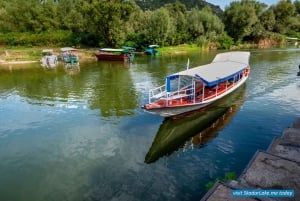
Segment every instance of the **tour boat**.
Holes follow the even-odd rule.
[[[79,58],[76,54],[77,49],[69,47],[64,47],[62,48],[61,49],[61,58],[66,68],[67,67],[78,67],[79,65]]]
[[[95,57],[96,56],[98,60],[116,61],[127,61],[132,62],[134,59],[134,55],[133,50],[134,52],[135,48],[129,47],[125,47],[121,49],[107,48],[103,48],[98,51],[100,52],[95,53]]]
[[[52,49],[44,49],[42,52],[43,55],[41,61],[41,66],[47,68],[53,68],[57,66],[58,64],[58,62],[57,55],[54,54]]]
[[[229,94],[241,86],[248,78],[250,71],[249,60],[250,56],[250,52],[238,51],[230,52],[217,54],[211,63],[193,68],[189,68],[189,63],[186,70],[166,76],[164,85],[154,88],[149,91],[149,102],[142,107],[146,111],[153,114],[157,114],[164,117],[168,117],[177,115],[199,109],[205,107]]]
[[[145,54],[150,55],[157,55],[158,54],[158,50],[159,46],[157,45],[150,45],[146,48],[145,53]]]

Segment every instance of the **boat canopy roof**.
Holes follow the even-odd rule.
[[[249,66],[249,62],[250,52],[245,52],[238,51],[234,52],[230,52],[217,54],[212,62],[212,63],[185,70],[171,75],[167,76],[167,80],[171,80],[179,77],[180,76],[190,76],[195,77],[201,80],[208,86],[213,86],[221,82],[223,82],[232,78],[237,74],[241,72]]]
[[[124,51],[124,49],[120,49],[110,48],[103,48],[101,49],[100,50],[100,51],[109,52],[120,52]]]
[[[106,52],[120,52],[133,51],[137,49],[132,47],[127,46],[123,46],[123,47],[118,49],[114,48],[105,48],[99,49],[99,51]]]
[[[158,45],[149,45],[148,48],[158,48],[160,46]]]
[[[77,51],[77,49],[70,47],[64,47],[60,49],[62,52],[73,51]]]
[[[129,46],[122,46],[123,49],[127,50],[132,51],[136,50],[136,48]]]

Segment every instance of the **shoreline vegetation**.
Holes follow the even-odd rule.
[[[7,47],[2,47],[2,51],[0,51],[0,66],[11,65],[18,65],[34,63],[40,62],[42,55],[42,49],[53,49],[55,55],[60,55],[60,48],[58,47],[53,48],[49,47],[11,47],[5,48]],[[213,51],[217,49],[211,48],[202,48],[194,44],[183,44],[181,45],[175,46],[161,47],[159,50],[161,56],[172,55],[185,54],[192,51]],[[76,49],[79,50],[75,53],[79,56],[80,60],[96,60],[96,57],[93,55],[101,48],[80,48],[80,47]],[[227,51],[237,50],[261,48],[273,48],[280,47],[277,45],[269,45],[265,47],[260,47],[256,45],[250,44],[244,44],[238,47],[234,47]],[[137,54],[143,54],[142,50],[141,52],[137,52]]]
[[[53,49],[55,54],[60,55],[60,47],[68,46],[78,48],[77,53],[81,61],[96,58],[92,55],[98,51],[97,47],[105,47],[116,48],[124,46],[130,46],[137,49],[140,55],[149,44],[156,44],[160,46],[160,55],[174,55],[192,51],[239,50],[245,49],[285,47],[291,42],[300,42],[300,0],[281,0],[276,4],[269,6],[258,1],[241,0],[232,2],[223,11],[203,0],[195,1],[174,0],[170,1],[158,0],[154,2],[149,0],[142,1],[108,1],[98,0],[90,2],[82,0],[52,1],[14,0],[8,1],[0,0],[3,10],[0,14],[0,65],[14,65],[40,61],[43,49]]]

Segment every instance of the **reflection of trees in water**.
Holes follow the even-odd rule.
[[[215,137],[218,131],[219,131],[227,125],[238,110],[244,99],[245,89],[245,85],[244,85],[236,91],[212,105],[199,111],[195,111],[195,112],[184,115],[178,116],[175,118],[169,118],[165,119],[161,125],[149,150],[145,158],[145,163],[150,163],[154,162],[161,157],[165,155],[169,155],[182,147],[184,151],[188,146],[201,148],[205,144],[214,137]]]
[[[80,73],[80,66],[74,66],[76,65],[72,66],[65,66],[64,68],[66,73],[70,75],[76,75]]]
[[[12,72],[3,70],[0,74],[0,92],[17,91],[18,95],[25,97],[30,104],[34,104],[54,106],[62,103],[66,104],[70,103],[75,104],[87,104],[92,109],[100,109],[102,116],[115,116],[132,115],[134,109],[138,107],[138,98],[130,73],[123,62],[115,62],[117,63],[86,64],[82,64],[80,68],[74,69],[66,69],[60,65],[58,68],[46,70],[42,68],[19,69]]]
[[[132,80],[131,75],[127,68],[124,68],[124,66],[119,66],[124,63],[115,63],[117,64],[107,63],[111,65],[104,66],[99,70],[100,75],[95,88],[95,97],[91,98],[90,105],[91,109],[101,109],[101,115],[105,117],[108,116],[115,116],[132,115],[134,110],[138,105],[138,97]]]
[[[20,96],[40,100],[44,98],[49,100],[55,100],[53,95],[59,91],[62,88],[57,86],[59,78],[60,80],[63,75],[61,69],[48,69],[46,70],[40,67],[41,68],[20,69],[14,70],[10,73],[4,72],[0,74],[0,85],[1,91],[5,91],[16,90]],[[63,98],[66,94],[60,93]]]

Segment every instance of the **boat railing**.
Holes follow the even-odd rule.
[[[165,85],[162,85],[162,86],[152,89],[149,91],[149,103],[155,102],[157,100],[161,98],[166,97],[166,89]]]
[[[224,82],[219,84],[214,87],[208,87],[202,88],[199,90],[194,88],[196,87],[193,84],[170,92],[166,92],[166,88],[165,85],[152,89],[149,92],[149,103],[151,103],[155,102],[159,100],[163,100],[163,101],[166,106],[171,105],[194,104],[192,103],[207,101],[223,94],[235,86],[242,79],[240,79],[233,82]]]
[[[176,91],[170,92],[167,97],[167,103],[168,105],[176,103],[175,104],[181,103],[179,104],[186,103],[191,103],[195,102],[194,86],[191,85],[190,87],[185,87]]]

